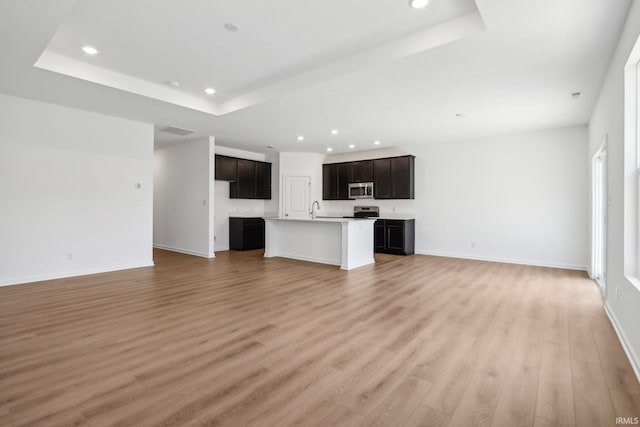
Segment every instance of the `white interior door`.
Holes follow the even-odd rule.
[[[283,213],[285,217],[296,218],[309,218],[310,206],[310,177],[306,176],[286,176],[284,180],[285,184],[283,203]]]
[[[593,178],[592,187],[592,240],[593,244],[592,249],[592,274],[604,294],[606,285],[605,280],[606,240],[606,209],[607,205],[606,182],[606,152],[603,146],[594,156],[592,162],[592,174]]]

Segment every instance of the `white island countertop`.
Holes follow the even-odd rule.
[[[380,213],[378,217],[356,218],[357,219],[370,219],[377,220],[375,219],[396,220],[415,220],[415,214],[407,213]],[[353,219],[353,213],[346,212],[342,213],[328,212],[330,213],[320,215],[316,218],[338,218],[348,217],[344,219]]]
[[[285,221],[295,221],[318,222],[334,222],[343,223],[350,222],[371,221],[375,221],[377,218],[353,218],[331,217],[302,218],[276,217],[265,217],[264,219],[272,220]]]
[[[265,217],[265,258],[282,257],[340,266],[344,271],[374,263],[374,219],[341,218],[337,217],[324,218],[320,217],[315,218]]]

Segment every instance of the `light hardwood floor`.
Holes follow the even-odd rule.
[[[583,272],[423,256],[404,257],[376,255],[377,264],[345,273],[334,267],[277,258],[263,259],[261,251],[220,253],[211,260],[156,250],[156,267],[0,288],[0,426],[116,425],[125,426],[229,425],[282,426],[556,426],[614,426],[616,416],[640,417],[640,386],[604,312],[598,290]]]

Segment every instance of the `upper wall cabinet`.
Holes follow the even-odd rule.
[[[349,195],[348,186],[351,180],[351,172],[352,174],[351,165],[347,163],[336,164],[337,186],[336,200],[349,200]]]
[[[251,160],[239,159],[237,161],[237,177],[235,181],[230,183],[230,198],[247,199],[251,199],[255,198],[256,177],[255,170],[255,162]]]
[[[377,199],[414,199],[414,170],[415,156],[402,156],[390,158],[374,160],[374,197]]]
[[[215,155],[215,179],[218,180],[230,181],[230,198],[235,199],[271,199],[271,163],[236,158],[225,156]]]
[[[356,183],[367,182],[374,182],[374,160],[365,160],[363,161],[350,162],[351,168],[351,178],[350,182]]]
[[[255,162],[255,199],[271,199],[271,163],[261,162]]]
[[[336,164],[323,164],[323,200],[337,200],[337,181]]]
[[[215,155],[215,180],[232,181],[236,181],[237,167],[237,163],[238,159],[236,158],[219,155]]]
[[[401,156],[397,157],[330,164],[323,164],[323,200],[348,200],[348,183],[374,182],[374,198],[379,199],[414,199],[414,156]]]
[[[377,199],[390,199],[391,198],[391,172],[390,174],[391,166],[390,159],[386,158],[384,159],[378,159],[374,160],[374,197]]]
[[[352,172],[351,163],[339,163],[335,164],[323,164],[323,200],[349,200],[348,193],[348,185],[352,180]]]

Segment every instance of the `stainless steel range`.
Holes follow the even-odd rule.
[[[354,206],[354,212],[353,216],[345,216],[345,218],[375,218],[379,217],[379,206]]]

